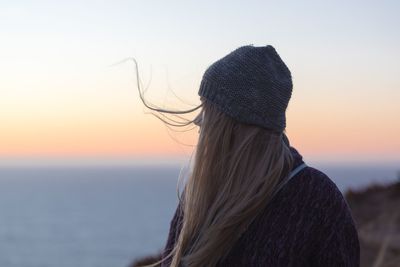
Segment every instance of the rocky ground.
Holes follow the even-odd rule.
[[[355,191],[351,189],[344,194],[351,209],[358,229],[360,242],[361,254],[361,267],[400,267],[400,178],[399,181],[391,184],[383,185],[372,185],[364,189]],[[138,259],[129,267],[134,267],[152,263],[159,259],[160,255],[156,255],[145,258]]]

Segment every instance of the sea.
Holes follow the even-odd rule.
[[[135,258],[155,254],[165,246],[171,220],[177,204],[177,183],[180,170],[180,166],[166,166],[146,165],[142,166],[74,166],[24,167],[20,166],[0,167],[0,267],[127,267]],[[328,175],[336,184],[341,191],[361,189],[373,183],[389,183],[398,179],[400,166],[375,166],[371,165],[359,166],[322,165],[317,167]]]

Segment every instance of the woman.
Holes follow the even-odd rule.
[[[275,267],[286,266],[359,267],[359,243],[355,226],[348,206],[335,184],[322,172],[305,164],[297,150],[290,146],[284,131],[286,124],[285,114],[292,91],[291,73],[274,48],[269,45],[264,47],[244,46],[235,50],[211,65],[206,71],[201,82],[199,93],[202,101],[200,114],[192,121],[201,128],[195,155],[194,165],[171,223],[168,238],[161,261],[151,266],[186,266],[190,267],[207,266],[268,266]],[[149,107],[161,113],[165,111]],[[185,112],[166,112],[175,114]]]

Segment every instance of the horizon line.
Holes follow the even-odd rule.
[[[19,157],[0,157],[0,167],[86,167],[127,167],[150,166],[181,166],[188,165],[191,160],[191,156],[177,155],[172,155],[168,156],[164,155],[157,155],[151,156],[147,155],[145,156],[74,156],[63,156]],[[314,156],[303,156],[303,161],[311,165],[328,165],[332,166],[336,165],[345,166],[351,166],[358,165],[362,166],[366,165],[377,166],[390,166],[400,168],[400,158],[373,158],[333,156]]]

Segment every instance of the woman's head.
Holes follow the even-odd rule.
[[[168,256],[172,258],[171,266],[176,267],[181,263],[185,266],[214,266],[227,255],[242,233],[257,215],[265,208],[278,185],[290,172],[293,161],[288,142],[284,133],[285,123],[285,111],[291,95],[292,87],[290,72],[279,57],[274,48],[270,46],[262,47],[245,46],[238,49],[211,65],[204,74],[199,92],[202,101],[200,114],[193,120],[181,124],[195,123],[201,128],[195,153],[193,169],[184,188],[184,193],[180,201],[183,214],[179,236],[172,251]]]

